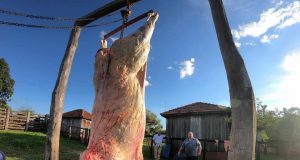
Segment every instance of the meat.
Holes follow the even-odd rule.
[[[95,92],[95,96],[92,119],[90,140],[87,149],[81,154],[80,159],[83,160],[143,160],[142,150],[142,146],[144,135],[146,117],[144,99],[144,84],[148,54],[150,50],[150,42],[158,15],[157,13],[152,13],[145,24],[134,33],[125,38],[120,39],[115,41],[110,49],[104,48],[99,51],[96,56],[94,79]]]

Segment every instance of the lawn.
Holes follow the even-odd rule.
[[[14,131],[6,131],[0,130],[0,150],[4,152],[8,158],[8,160],[38,160],[43,159],[44,149],[45,134],[43,133],[34,132]],[[76,140],[71,140],[67,138],[62,137],[60,141],[60,160],[75,160],[79,158],[79,154],[87,147]],[[267,155],[269,156],[262,156],[261,160],[298,160],[298,158],[292,159],[294,158],[282,158],[275,156]],[[145,160],[150,160],[151,155],[147,143],[144,143],[143,150]]]
[[[36,132],[13,131],[2,131],[4,130],[0,131],[0,150],[4,152],[8,158],[8,160],[38,160],[43,159],[44,148],[45,134]],[[74,160],[78,159],[79,155],[79,154],[87,147],[83,145],[78,141],[72,140],[62,137],[60,141],[60,159],[63,160]]]
[[[45,134],[43,133],[34,132],[14,131],[8,131],[0,130],[0,150],[6,154],[8,160],[39,160],[43,159],[44,149]],[[87,147],[76,140],[71,140],[67,138],[62,137],[60,141],[60,160],[75,160],[79,159],[79,154]],[[150,160],[150,152],[148,146],[144,145],[143,149],[145,160]]]

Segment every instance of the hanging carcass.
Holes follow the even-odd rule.
[[[139,160],[143,159],[142,150],[142,146],[144,135],[146,119],[145,115],[144,92],[144,84],[148,54],[150,50],[150,42],[158,15],[157,13],[150,13],[146,23],[134,33],[125,38],[121,38],[113,43],[110,49],[105,48],[105,47],[99,50],[96,56],[94,79],[95,93],[90,139],[87,149],[81,155],[81,160]]]

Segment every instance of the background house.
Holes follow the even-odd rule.
[[[161,113],[162,116],[166,118],[166,133],[168,137],[173,138],[186,138],[189,131],[193,131],[195,137],[200,139],[215,140],[213,139],[225,140],[229,139],[230,129],[231,125],[230,122],[231,108],[219,105],[197,102],[199,103],[194,103],[177,108]],[[183,141],[178,140],[176,141],[172,141],[172,152],[176,153]],[[223,144],[220,144],[218,148],[214,146],[215,144],[208,145],[206,149],[211,151],[224,150]]]
[[[70,138],[79,139],[83,139],[86,138],[82,136],[88,136],[88,133],[84,133],[88,130],[89,132],[91,122],[92,114],[82,109],[76,109],[78,110],[74,110],[67,112],[66,112],[63,114],[61,130],[62,134],[63,134],[70,137]]]

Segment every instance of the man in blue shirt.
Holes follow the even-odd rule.
[[[0,151],[0,160],[6,160],[5,154],[4,153]]]
[[[198,158],[201,154],[202,147],[200,141],[196,138],[194,138],[193,134],[194,133],[190,131],[188,134],[188,138],[186,139],[185,139],[178,152],[178,155],[185,154],[186,160],[197,160]]]

